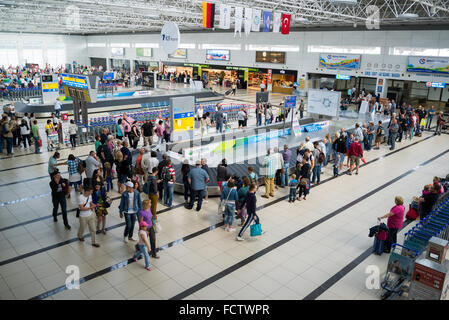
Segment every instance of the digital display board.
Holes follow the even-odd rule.
[[[285,52],[281,52],[261,51],[256,51],[256,62],[267,63],[285,64]]]
[[[42,75],[42,81],[43,83],[48,82],[53,82],[53,78],[52,75]]]
[[[206,59],[209,60],[228,61],[230,60],[230,51],[228,50],[221,50],[209,49],[211,50],[206,50]]]
[[[114,56],[121,56],[121,57],[125,56],[125,49],[123,48],[111,48],[111,55]]]
[[[446,88],[446,83],[432,82],[426,82],[426,87],[439,88]]]
[[[336,75],[336,79],[343,80],[350,80],[351,78],[352,77],[348,75],[344,75],[338,74]]]
[[[61,74],[62,81],[62,85],[65,86],[78,88],[83,89],[89,89],[88,86],[87,76],[68,74]]]
[[[136,56],[139,57],[152,57],[152,48],[136,48]]]
[[[183,59],[187,59],[187,49],[178,49],[172,54],[168,54],[169,59],[170,58]]]

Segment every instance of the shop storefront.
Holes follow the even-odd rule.
[[[119,69],[124,70],[128,72],[130,72],[130,60],[122,59],[110,59],[110,64],[113,69]]]
[[[154,61],[143,61],[135,60],[134,63],[135,66],[135,70],[142,72],[146,71],[153,72],[158,72],[159,70],[159,63]]]
[[[224,70],[216,69],[204,69],[203,67],[202,72],[202,77],[207,83],[228,88],[232,87],[232,83],[236,81],[238,76],[237,75],[237,71]]]
[[[249,68],[248,81],[248,89],[256,90],[260,90],[260,86],[263,80],[265,84],[267,90],[277,93],[292,94],[293,92],[293,85],[296,80],[297,76],[297,71],[293,70],[271,69],[263,69]]]

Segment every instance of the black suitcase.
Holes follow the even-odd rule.
[[[338,176],[339,172],[339,170],[338,166],[333,166],[333,171],[334,177]]]
[[[284,169],[278,169],[276,172],[275,180],[275,184],[279,186],[282,185],[282,170]]]
[[[232,91],[232,89],[227,91],[226,90],[225,95],[229,95]]]

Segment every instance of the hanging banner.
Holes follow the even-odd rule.
[[[235,7],[235,26],[234,37],[238,31],[239,34],[241,38],[241,30],[243,18],[243,8],[241,7]]]
[[[251,30],[257,32],[261,31],[260,30],[261,18],[261,10],[257,9],[253,9],[252,20],[252,26]]]
[[[268,69],[267,80],[267,91],[272,91],[272,69]]]
[[[274,33],[278,33],[280,32],[281,20],[281,13],[279,12],[275,12],[273,16],[273,31]]]
[[[179,29],[177,24],[171,21],[167,21],[169,22],[165,22],[162,28],[161,33],[161,45],[164,51],[168,54],[173,54],[178,48],[180,41],[180,36]]]
[[[326,68],[349,69],[360,69],[360,55],[335,54],[320,54],[319,66]]]
[[[249,72],[248,68],[245,68],[244,73],[244,81],[247,82],[248,82],[249,76]]]
[[[249,35],[251,31],[252,21],[252,8],[245,8],[245,33],[247,37]]]
[[[214,22],[215,8],[215,4],[204,2],[202,3],[203,11],[203,28],[214,28]]]
[[[428,57],[410,56],[409,58],[408,56],[407,72],[431,73],[442,74],[449,74],[449,58],[437,57]]]
[[[270,11],[263,11],[263,32],[270,32],[270,28],[272,17],[272,12]]]
[[[282,14],[282,26],[281,33],[286,35],[289,34],[290,26],[291,15],[289,14]]]
[[[223,4],[220,4],[220,17],[219,28],[222,29],[230,29],[230,20],[231,6]]]

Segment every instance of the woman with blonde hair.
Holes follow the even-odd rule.
[[[392,244],[397,242],[397,232],[401,229],[403,225],[404,215],[405,210],[403,197],[397,196],[395,198],[395,205],[391,208],[390,212],[385,215],[377,218],[380,221],[385,218],[387,218],[387,227],[389,228],[389,232],[388,237],[385,242],[384,253],[390,253]]]

